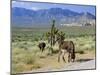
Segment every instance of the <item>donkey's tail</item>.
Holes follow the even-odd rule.
[[[73,42],[72,41],[73,47],[72,54],[71,55],[71,59],[75,59],[75,46]]]

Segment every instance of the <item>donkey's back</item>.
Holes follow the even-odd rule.
[[[69,52],[74,49],[74,45],[73,41],[63,41],[60,46],[62,50],[63,49],[64,49],[68,51]]]
[[[40,42],[42,43],[39,43],[38,47],[39,47],[41,51],[42,49],[42,53],[43,52],[46,45],[44,42]]]

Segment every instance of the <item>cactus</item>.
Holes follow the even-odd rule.
[[[55,45],[56,41],[56,35],[57,35],[59,30],[55,27],[55,21],[54,19],[52,24],[51,31],[51,36],[50,34],[51,38],[50,42],[51,40],[51,47]]]
[[[56,28],[55,25],[55,19],[54,21],[53,19],[52,24],[50,31],[45,33],[47,40],[48,38],[48,43],[50,43],[52,49],[53,49],[52,46],[54,46],[56,42],[57,38],[58,37],[60,37],[63,41],[65,38],[65,33],[61,32],[63,31],[58,31],[60,30]],[[59,35],[60,36],[58,36],[58,35]]]

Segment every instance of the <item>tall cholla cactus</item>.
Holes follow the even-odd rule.
[[[55,19],[54,21],[53,19],[52,24],[50,31],[45,33],[45,35],[48,41],[48,44],[49,42],[51,46],[50,49],[52,52],[53,50],[52,46],[54,46],[56,42],[56,37],[58,33],[59,30],[55,27]]]
[[[54,19],[52,24],[51,31],[51,47],[55,45],[56,41],[56,36],[59,30],[55,27],[55,21]]]
[[[49,44],[50,42],[50,37],[51,33],[50,32],[46,32],[45,35],[45,36],[48,41]]]
[[[59,31],[57,28],[54,28],[54,36],[53,40],[53,44],[54,46],[56,42],[56,38]]]
[[[51,46],[51,48],[54,42],[54,37],[55,39],[54,35],[54,31],[55,25],[55,21],[54,19],[52,24],[51,31],[51,41],[50,39]]]
[[[52,21],[52,25],[50,31],[51,32],[47,32],[45,33],[47,40],[48,38],[48,43],[50,43],[51,47],[55,45],[57,38],[58,37],[62,40],[66,39],[65,38],[65,33],[63,33],[63,32],[58,30],[55,26],[55,20]]]
[[[57,36],[58,37],[62,40],[66,39],[65,38],[65,33],[63,33],[63,32],[58,30],[55,26],[55,19],[54,21],[53,19],[52,24],[50,31],[45,33],[45,35],[48,41],[49,44],[50,42],[51,47],[50,48],[51,52],[53,52],[53,47],[52,46],[54,46],[57,40]]]

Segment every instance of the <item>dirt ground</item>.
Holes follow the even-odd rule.
[[[73,65],[75,66],[76,64],[79,64],[79,63],[84,63],[84,62],[87,62],[92,60],[95,60],[95,52],[94,51],[85,51],[85,53],[83,54],[76,53],[76,58],[74,63],[68,63],[68,61],[67,60],[68,58],[67,58],[67,54],[65,55],[66,63],[61,58],[60,62],[57,61],[57,58],[58,58],[58,54],[55,54],[51,56],[44,57],[44,58],[38,59],[37,63],[40,63],[42,65],[42,67],[38,69],[32,69],[32,71],[30,71],[30,72],[44,72],[44,71],[56,71],[56,70],[59,71],[59,70],[67,70],[67,67]],[[94,65],[95,66],[94,63],[92,65]],[[64,68],[66,66],[66,68]],[[63,67],[64,69],[62,69]],[[81,67],[80,68],[81,68]],[[87,68],[88,69],[88,68]],[[71,70],[71,69],[70,70]],[[28,71],[29,72],[29,71]]]

